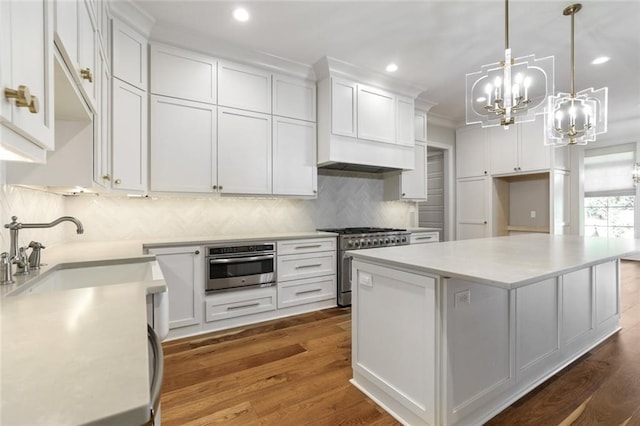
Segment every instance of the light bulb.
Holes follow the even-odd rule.
[[[250,16],[248,11],[246,9],[242,8],[236,8],[233,12],[233,18],[240,22],[244,22],[248,21]]]
[[[517,73],[515,77],[515,82],[519,84],[521,84],[523,81],[523,74],[521,73]]]

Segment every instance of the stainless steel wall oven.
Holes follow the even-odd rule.
[[[206,278],[205,289],[207,294],[223,291],[272,286],[275,285],[276,275],[275,243],[247,243],[240,245],[219,245],[206,247]]]

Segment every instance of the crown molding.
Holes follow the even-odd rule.
[[[461,126],[458,120],[431,112],[428,112],[427,117],[427,122],[429,126],[429,124],[441,126],[450,129],[455,129]]]
[[[156,21],[154,17],[149,14],[130,0],[109,0],[109,10],[112,16],[127,24],[142,34],[148,39]]]

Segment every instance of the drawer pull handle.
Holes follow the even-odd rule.
[[[317,288],[319,289],[313,289],[309,290],[299,291],[295,293],[296,296],[306,294],[319,292],[323,289]]]
[[[257,302],[255,303],[247,304],[243,305],[231,306],[227,307],[227,311],[241,309],[259,306],[261,304]]]
[[[433,236],[430,236],[426,237],[415,237],[415,240],[429,240],[434,238]]]
[[[309,265],[299,265],[295,267],[296,271],[298,269],[310,268],[319,267],[323,265],[321,264],[311,264]]]
[[[304,249],[315,248],[319,248],[323,246],[320,244],[316,244],[314,245],[308,245],[300,246],[296,246],[295,249]]]

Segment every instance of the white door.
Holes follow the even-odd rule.
[[[515,173],[519,171],[518,156],[518,130],[517,126],[513,125],[506,129],[502,126],[498,126],[489,128],[487,133],[489,142],[490,158],[490,168],[491,174],[500,174]]]
[[[415,114],[414,105],[414,99],[403,97],[396,97],[396,143],[401,145],[414,146],[416,138],[415,135],[415,130],[416,132],[414,121]]]
[[[523,123],[519,125],[520,139],[520,155],[519,155],[521,171],[547,170],[551,168],[551,152],[554,148],[550,146],[545,146],[544,142],[545,136],[544,120],[539,116],[535,121],[531,122]],[[558,152],[563,153],[567,148],[560,148]]]
[[[251,111],[266,113],[271,113],[271,74],[264,70],[233,63],[223,61],[219,61],[218,66],[218,104],[222,106],[236,108]]]
[[[488,174],[488,149],[486,129],[476,126],[469,126],[457,130],[456,135],[456,176],[460,178],[464,177],[483,176]]]
[[[488,209],[489,195],[489,177],[477,177],[473,178],[459,179],[457,182],[457,189],[456,193],[457,199],[457,240],[475,238],[481,238],[490,236],[490,226],[489,221],[490,213]]]
[[[357,104],[357,84],[353,82],[331,78],[331,130],[333,134],[350,137],[357,137],[357,122],[356,118]]]
[[[76,71],[81,79],[82,85],[91,106],[95,109],[96,105],[97,89],[98,85],[96,80],[100,78],[100,74],[96,72],[96,36],[90,15],[89,5],[83,1],[78,1],[78,8],[78,68]]]
[[[381,142],[391,143],[395,143],[396,139],[395,114],[395,95],[375,88],[359,84],[358,89],[357,106],[358,138]]]
[[[150,102],[150,191],[200,192],[212,193],[215,184],[217,106],[187,101],[167,97],[152,95]]]
[[[427,113],[423,111],[415,111],[414,121],[415,127],[415,141],[427,143]]]
[[[273,193],[279,195],[291,195],[314,196],[317,192],[316,130],[316,123],[277,117],[273,117]]]
[[[402,172],[402,194],[401,192],[402,199],[427,200],[427,146],[425,143],[415,142],[415,169],[413,170]]]
[[[272,194],[272,154],[271,131],[271,115],[218,107],[218,191],[224,193],[249,194]]]
[[[204,254],[199,247],[178,247],[172,248],[150,249],[150,253],[155,254],[167,284],[169,301],[169,328],[171,329],[198,324],[202,322],[202,310],[204,291],[205,268],[204,263]]]
[[[113,92],[112,149],[113,189],[141,191],[146,189],[147,139],[147,97],[145,92],[135,87],[117,79],[113,79]]]

